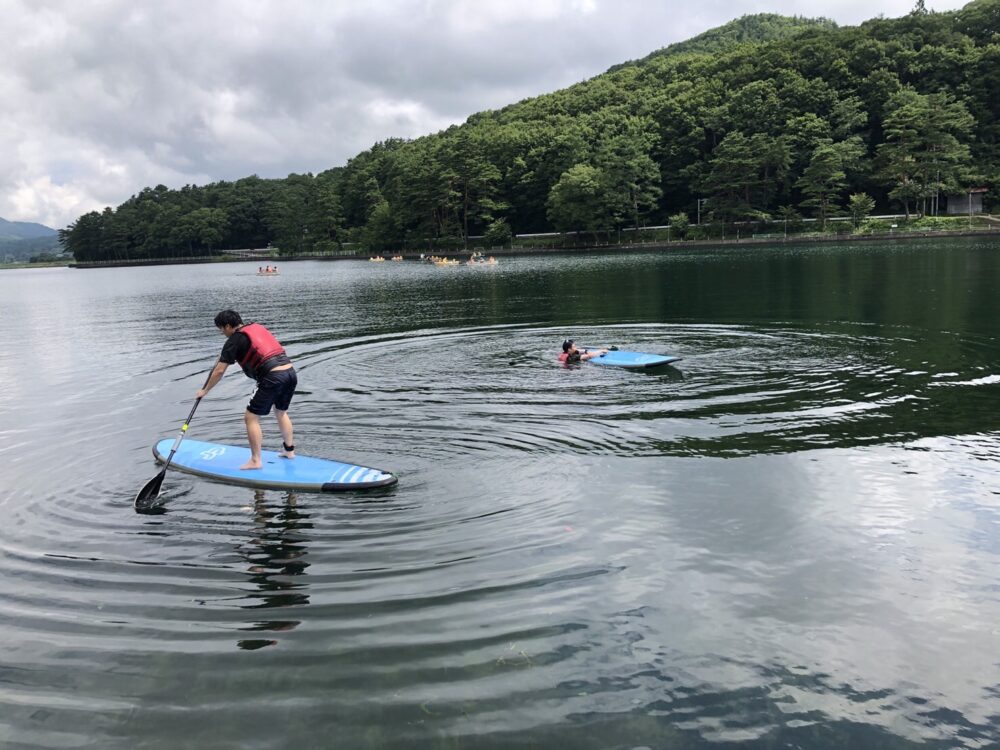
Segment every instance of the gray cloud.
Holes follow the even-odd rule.
[[[0,91],[8,112],[0,126],[0,217],[64,226],[85,211],[116,205],[145,186],[160,183],[173,187],[257,174],[270,178],[337,166],[374,143],[390,137],[416,137],[465,120],[470,114],[559,89],[748,13],[775,12],[791,15],[817,15],[813,5],[802,0],[730,3],[717,0],[682,6],[651,0],[613,3],[608,0],[371,0],[365,3],[175,0],[165,3],[0,0],[7,41]],[[878,8],[857,0],[834,0],[821,13],[849,25],[877,14],[900,15],[912,8],[912,0],[885,0]],[[929,4],[940,11],[962,6],[960,0],[938,0]]]

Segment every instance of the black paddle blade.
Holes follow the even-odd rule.
[[[136,496],[134,502],[134,507],[136,511],[148,510],[156,507],[161,488],[162,483],[166,473],[166,468],[146,483]]]

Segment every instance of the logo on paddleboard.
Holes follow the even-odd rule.
[[[204,460],[209,461],[224,454],[226,450],[224,446],[215,446],[200,453],[200,457]]]

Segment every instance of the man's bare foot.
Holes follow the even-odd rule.
[[[278,453],[279,457],[290,459],[295,459],[295,446],[293,445],[289,446],[283,442],[282,445],[282,450]]]
[[[262,469],[262,461],[252,459],[239,467],[242,470],[247,470]]]

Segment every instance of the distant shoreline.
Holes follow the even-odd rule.
[[[812,237],[792,236],[785,238],[752,238],[704,240],[681,240],[669,242],[626,243],[551,247],[514,246],[503,248],[485,248],[388,251],[383,253],[319,254],[290,255],[266,258],[251,258],[218,256],[89,262],[53,264],[0,264],[0,270],[7,268],[69,267],[79,269],[167,265],[185,265],[211,263],[283,263],[305,260],[333,261],[346,260],[364,260],[374,256],[401,256],[407,260],[418,260],[422,255],[463,256],[476,251],[495,256],[511,256],[592,253],[610,253],[626,251],[667,251],[696,248],[701,249],[745,247],[763,248],[815,244],[851,244],[861,242],[894,242],[931,239],[972,237],[990,237],[1000,239],[1000,229],[986,229],[951,231],[916,231],[871,235],[848,235]]]

